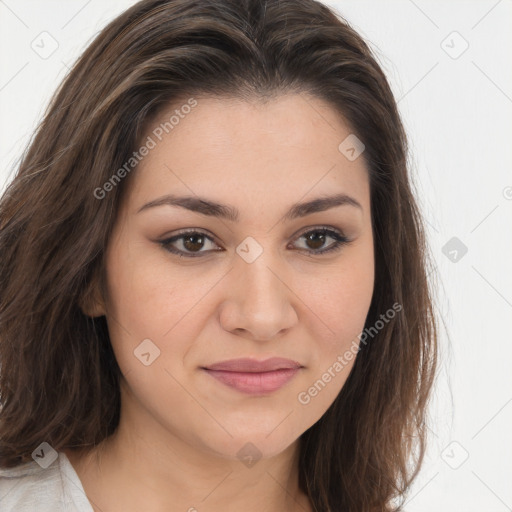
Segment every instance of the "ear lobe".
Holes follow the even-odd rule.
[[[78,304],[83,313],[87,316],[92,317],[99,317],[107,314],[105,304],[100,292],[96,276],[89,285],[83,292],[78,301]]]
[[[105,315],[106,313],[103,301],[99,301],[92,293],[80,299],[78,303],[80,308],[85,315],[91,317],[99,317]]]

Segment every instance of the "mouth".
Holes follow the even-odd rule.
[[[258,361],[253,359],[246,358],[220,362],[200,368],[221,383],[240,392],[252,395],[265,395],[279,390],[295,376],[303,366],[299,363],[288,359],[278,358],[271,358],[264,361]]]

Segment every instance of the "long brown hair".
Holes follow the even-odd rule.
[[[403,310],[385,323],[358,352],[353,369],[337,398],[321,419],[300,436],[300,485],[318,512],[392,510],[391,502],[399,502],[420,468],[425,448],[426,408],[436,369],[437,325],[428,275],[430,260],[421,215],[413,194],[408,169],[406,136],[389,84],[367,44],[337,12],[314,0],[142,0],[113,20],[90,44],[59,87],[0,204],[0,466],[8,468],[30,460],[32,451],[45,440],[57,451],[71,447],[92,447],[114,432],[119,421],[120,399],[119,384],[120,372],[110,344],[105,317],[88,318],[79,305],[104,285],[104,255],[127,178],[115,185],[100,201],[95,193],[133,154],[149,120],[176,98],[210,96],[266,100],[284,93],[306,93],[327,102],[344,118],[365,146],[364,157],[369,171],[372,218],[375,246],[375,287],[365,326],[371,328],[395,302]]]

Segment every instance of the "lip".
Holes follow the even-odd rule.
[[[271,358],[264,361],[259,361],[252,359],[245,358],[243,359],[236,359],[213,364],[202,368],[207,373],[223,384],[235,389],[241,392],[252,395],[263,395],[274,392],[281,388],[294,377],[302,367],[300,363],[288,359],[278,358]]]
[[[283,369],[298,369],[303,365],[293,360],[277,357],[274,357],[261,361],[249,358],[233,359],[209,365],[204,369],[213,370],[217,370],[248,373],[267,372]]]

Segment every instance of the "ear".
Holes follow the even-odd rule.
[[[98,317],[106,315],[106,311],[105,302],[102,295],[99,284],[99,281],[96,273],[95,276],[84,290],[78,301],[78,304],[83,313],[87,316],[92,317]]]

